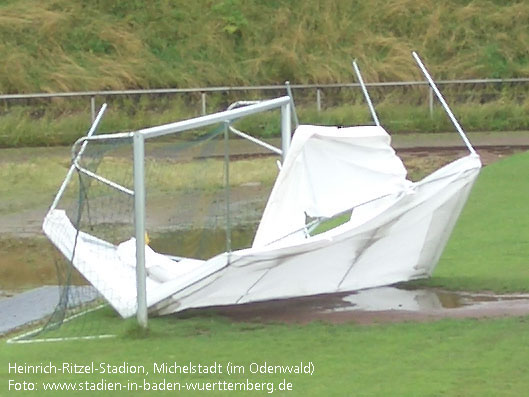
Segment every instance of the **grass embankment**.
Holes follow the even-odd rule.
[[[529,73],[528,5],[524,2],[504,4],[496,1],[442,2],[413,0],[373,1],[368,5],[335,0],[319,3],[281,0],[270,2],[228,0],[186,3],[125,1],[120,3],[100,2],[86,7],[82,1],[5,1],[0,7],[0,33],[3,39],[0,50],[5,66],[0,72],[0,93],[54,92],[116,89],[280,84],[284,82],[321,84],[353,81],[350,59],[357,57],[367,82],[423,80],[410,55],[412,49],[419,51],[436,79],[491,78],[526,77]],[[89,100],[57,100],[25,102],[21,106],[5,102],[0,113],[0,147],[69,144],[86,131],[89,119]],[[454,88],[449,99],[467,130],[529,129],[527,86],[478,87]],[[201,110],[196,96],[116,100],[102,130],[109,131],[132,129],[194,116]],[[427,110],[427,90],[422,88],[393,90],[372,89],[382,122],[392,131],[441,131],[451,128],[439,111],[431,120]],[[341,124],[361,123],[369,120],[365,105],[336,107],[358,102],[359,89],[354,96],[334,89],[323,91],[323,106],[333,109],[323,114],[316,114],[314,92],[297,94],[302,122]],[[224,108],[233,100],[248,99],[242,94],[208,95],[208,112]],[[277,132],[277,122],[265,119],[254,132],[264,137]],[[278,95],[258,93],[258,97]]]
[[[529,5],[525,2],[467,1],[376,0],[366,3],[337,0],[318,2],[279,0],[266,2],[233,0],[185,2],[150,1],[95,2],[88,7],[84,1],[52,0],[3,1],[0,6],[2,43],[0,53],[5,65],[0,72],[0,93],[45,92],[162,87],[193,87],[279,83],[289,80],[293,83],[331,83],[352,81],[351,58],[357,58],[368,81],[400,81],[417,79],[421,75],[409,54],[416,49],[428,62],[437,79],[489,77],[523,77],[529,74]]]

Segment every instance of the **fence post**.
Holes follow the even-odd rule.
[[[316,101],[317,111],[320,112],[321,110],[321,89],[319,88],[317,88],[316,93]]]
[[[90,100],[91,106],[91,122],[93,123],[95,120],[96,115],[95,112],[95,96],[91,96]]]
[[[201,99],[202,115],[206,115],[206,94],[207,93],[203,92],[201,94]]]
[[[433,90],[431,86],[429,86],[429,108],[430,118],[434,119],[433,118]]]

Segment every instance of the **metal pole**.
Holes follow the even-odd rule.
[[[472,154],[476,154],[476,153],[470,142],[467,137],[459,123],[448,106],[442,95],[435,84],[433,80],[420,59],[416,52],[412,52],[412,55],[416,61],[419,67],[425,76],[434,92],[441,103],[446,112],[469,150]]]
[[[90,100],[91,106],[91,118],[92,124],[95,120],[96,115],[95,112],[95,96],[92,96]]]
[[[203,92],[201,94],[201,99],[202,115],[206,115],[206,94],[207,93]]]
[[[295,106],[292,92],[289,81],[286,81],[285,83],[287,91],[287,93],[290,98],[291,110],[293,114],[294,118],[295,127],[297,128],[299,125],[299,120],[297,114],[297,112]]]
[[[282,151],[279,149],[265,142],[251,136],[237,129],[230,125],[229,130],[233,132],[235,134],[250,141],[271,151],[277,154],[281,155]]]
[[[291,103],[291,99],[287,96],[264,101],[255,104],[204,116],[197,117],[192,119],[180,121],[159,126],[138,130],[143,134],[149,138],[165,135],[188,130],[214,124],[233,120],[267,110],[276,109],[286,103]]]
[[[316,101],[317,111],[320,112],[321,110],[321,89],[319,88],[317,88],[316,93]]]
[[[230,155],[229,150],[229,122],[224,122],[224,176],[225,190],[226,212],[226,252],[231,252],[231,228],[230,205],[230,191],[229,168]]]
[[[137,320],[140,327],[146,329],[148,325],[146,290],[145,253],[145,195],[144,172],[144,136],[140,133],[136,132],[133,137],[134,161],[133,170],[134,168],[134,217],[136,245],[136,273],[137,295]]]
[[[76,156],[72,159],[72,163],[64,180],[49,210],[50,211],[55,209],[67,186],[72,176],[75,169],[75,165],[79,160],[85,150],[86,146],[89,143],[85,140]],[[107,107],[106,102],[101,108],[99,112],[91,126],[86,136],[87,137],[91,137],[96,131]]]
[[[430,116],[433,120],[433,91],[431,86],[429,86],[429,108]]]
[[[365,85],[359,69],[355,60],[354,62],[353,60],[352,64],[358,80],[361,86],[364,95],[367,102],[374,121],[377,126],[380,126],[380,124],[373,105]]]
[[[282,163],[284,163],[287,154],[290,146],[291,140],[291,117],[290,119],[291,114],[290,103],[286,103],[281,106],[281,138],[282,154]]]

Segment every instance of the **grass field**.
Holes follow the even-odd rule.
[[[475,290],[516,291],[529,291],[529,242],[528,238],[529,222],[528,198],[529,194],[529,173],[527,169],[529,162],[529,151],[505,159],[483,169],[482,174],[478,179],[463,213],[456,227],[433,278],[427,283],[454,289]]]
[[[0,53],[4,67],[0,69],[0,93],[62,92],[66,91],[267,84],[352,82],[351,59],[357,58],[367,82],[422,80],[409,51],[419,51],[435,79],[528,77],[529,69],[529,5],[526,1],[472,0],[375,0],[368,3],[347,1],[233,0],[182,2],[128,0],[124,1],[6,0],[0,2]],[[310,396],[524,396],[529,388],[526,365],[529,359],[529,317],[366,325],[313,322],[306,325],[254,322],[233,322],[212,312],[151,319],[148,333],[140,331],[133,320],[123,320],[107,307],[76,319],[51,335],[80,335],[84,326],[91,332],[116,334],[112,339],[10,345],[0,337],[0,395],[116,395],[111,391],[44,391],[44,382],[73,382],[85,385],[119,382],[123,385],[168,382],[260,382],[264,390],[251,394],[282,394]],[[529,151],[484,168],[433,278],[416,284],[455,289],[507,292],[529,291],[529,210]],[[0,103],[0,147],[68,145],[87,132],[90,117],[88,101],[57,99]],[[62,151],[43,157],[30,150],[5,152],[0,160],[0,217],[48,205],[70,162]],[[527,86],[509,85],[503,89],[475,86],[466,91],[456,88],[444,92],[465,129],[471,131],[529,129]],[[100,129],[104,132],[135,129],[194,116],[200,113],[199,97],[162,97],[114,99]],[[391,132],[444,131],[451,128],[438,107],[431,118],[427,107],[427,90],[404,89],[389,92],[371,91],[382,122]],[[30,285],[50,281],[51,251],[41,238],[1,238],[0,243],[0,284],[9,280]],[[314,93],[296,98],[302,123],[347,124],[371,122],[359,93],[324,91],[324,112],[315,112]],[[14,374],[9,365],[90,364],[143,365],[150,374]],[[153,374],[153,363],[222,365],[223,374]],[[250,373],[255,364],[286,365],[313,363],[313,375]],[[266,138],[278,134],[277,116],[268,116],[252,121],[252,133]],[[249,99],[208,95],[208,112],[222,109],[233,99]],[[245,369],[245,374],[227,375],[229,362]],[[277,391],[282,380],[292,384],[292,392]],[[25,382],[35,383],[36,391],[17,391]],[[140,392],[123,390],[120,395],[136,395]],[[252,178],[269,179],[256,171]],[[226,395],[232,393],[213,391],[209,395]],[[165,168],[160,175],[172,176]]]
[[[128,330],[123,321],[108,313],[100,313],[98,320],[107,322],[107,329],[121,334],[117,339],[23,345],[4,345],[0,351],[0,384],[5,394],[9,379],[17,381],[27,380],[38,384],[38,395],[57,395],[57,391],[45,393],[41,382],[61,381],[68,382],[100,382],[102,378],[110,382],[136,382],[143,386],[143,378],[151,382],[215,382],[219,381],[244,382],[272,382],[278,395],[284,395],[276,389],[283,378],[292,383],[293,391],[287,395],[430,396],[515,396],[524,395],[529,386],[525,368],[529,352],[528,318],[515,318],[492,320],[446,320],[430,323],[360,326],[352,324],[337,325],[314,323],[305,326],[250,323],[233,323],[214,315],[189,318],[165,318],[152,320],[150,334],[144,337]],[[7,374],[8,362],[22,364],[51,363],[62,367],[63,362],[88,365],[92,362],[96,363],[144,365],[150,375],[83,375],[65,374],[49,375],[41,374],[21,375]],[[245,367],[245,374],[201,374],[171,375],[153,374],[153,362],[212,365],[216,362],[222,365],[225,372],[228,362]],[[253,363],[275,365],[294,365],[300,362],[313,362],[314,374],[252,374],[249,367]],[[115,392],[100,392],[96,395],[115,395]],[[232,394],[225,392],[209,392],[213,395]],[[19,395],[33,395],[29,392]],[[265,395],[266,391],[255,395]]]
[[[76,341],[23,345],[4,345],[0,350],[2,394],[8,389],[9,380],[37,382],[40,395],[54,395],[58,392],[44,392],[42,382],[54,381],[71,382],[120,382],[125,385],[135,382],[143,386],[144,378],[149,382],[215,382],[220,381],[272,383],[275,390],[284,379],[292,384],[294,395],[439,396],[515,396],[524,395],[529,386],[525,365],[529,356],[528,318],[516,318],[469,320],[443,320],[427,323],[380,324],[362,326],[351,323],[336,325],[316,322],[305,325],[270,324],[258,322],[235,323],[211,312],[151,319],[149,332],[145,334],[137,329],[133,320],[123,321],[107,308],[90,314],[83,320],[105,333],[116,333],[118,338],[95,341]],[[524,231],[529,225],[527,206],[529,151],[507,158],[484,169],[479,179],[433,278],[425,283],[446,288],[503,291],[527,291],[529,247]],[[8,363],[49,364],[61,366],[64,361],[79,364],[97,363],[143,365],[150,375],[116,374],[107,375],[41,374],[18,375],[8,372]],[[216,362],[226,367],[228,362],[245,367],[245,375],[203,374],[166,375],[153,373],[153,363],[169,362],[185,365],[189,362],[211,365]],[[253,363],[275,365],[294,365],[301,361],[314,363],[314,375],[299,374],[293,375],[249,373]],[[75,319],[59,332],[75,331]],[[109,391],[96,395],[115,395]],[[216,391],[212,395],[227,394]]]

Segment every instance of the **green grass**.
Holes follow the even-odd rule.
[[[412,0],[372,1],[368,4],[336,0],[320,3],[284,0],[266,2],[233,0],[184,2],[151,1],[147,4],[138,0],[95,2],[88,7],[83,1],[51,0],[3,1],[0,5],[0,33],[3,39],[0,51],[5,66],[0,72],[0,92],[4,93],[161,87],[183,87],[221,85],[247,85],[290,81],[296,83],[324,83],[351,80],[351,59],[357,57],[368,81],[413,80],[420,76],[410,56],[410,50],[418,50],[428,62],[437,78],[516,77],[526,76],[529,70],[528,7],[526,2],[468,1],[454,0],[443,2]]]
[[[529,243],[526,232],[529,228],[529,172],[524,171],[529,167],[529,151],[511,156],[484,168],[481,173],[432,278],[415,282],[411,284],[433,286],[447,289],[480,291],[489,290],[496,292],[529,292]],[[316,228],[313,234],[318,234],[337,226],[345,221],[347,217],[343,215],[325,222]]]
[[[293,384],[293,395],[432,396],[479,396],[483,395],[512,396],[524,395],[529,386],[529,379],[525,374],[525,365],[529,353],[528,318],[516,318],[489,320],[444,320],[431,323],[407,323],[388,325],[361,326],[352,324],[335,325],[320,323],[312,323],[304,326],[292,325],[232,322],[219,316],[206,314],[189,317],[170,317],[151,319],[149,333],[139,332],[132,322],[119,319],[113,314],[105,310],[93,314],[96,321],[105,321],[107,330],[119,334],[116,339],[21,345],[4,345],[0,351],[0,380],[2,391],[6,392],[9,380],[39,382],[39,395],[56,395],[43,392],[40,383],[54,381],[82,382],[87,381],[98,382],[103,378],[111,383],[133,381],[143,384],[144,376],[149,382],[176,381],[180,382],[209,381],[232,381],[273,382],[275,386],[284,379]],[[61,367],[63,362],[80,364],[98,363],[144,365],[150,375],[82,375],[64,374],[46,375],[38,374],[20,375],[8,374],[8,362],[22,364],[50,363]],[[245,367],[246,373],[242,375],[212,374],[159,375],[152,372],[154,362],[165,362],[185,365],[189,363],[208,365],[220,363],[225,371],[228,361]],[[314,375],[251,374],[248,369],[251,363],[274,365],[293,365],[302,361],[314,363]],[[111,392],[101,392],[96,395],[115,395]]]
[[[82,102],[67,104],[62,103],[57,105],[13,106],[0,115],[0,148],[18,147],[71,145],[79,138],[85,135],[90,125],[89,108]],[[181,120],[198,116],[199,105],[186,103],[182,98],[173,98],[151,99],[144,97],[137,103],[131,100],[111,102],[99,129],[100,133],[136,130],[142,128]],[[453,106],[453,111],[466,131],[506,131],[529,130],[529,101],[519,103],[513,98],[480,104],[475,102],[457,103]],[[376,104],[377,113],[384,127],[392,134],[415,132],[427,133],[453,131],[453,127],[443,110],[437,105],[431,117],[426,104],[408,104],[404,96],[403,102],[398,99],[388,99]],[[297,106],[300,122],[304,124],[337,125],[373,125],[367,106],[353,98],[344,98],[340,105],[334,105],[318,112],[313,104],[302,103]],[[280,137],[280,122],[278,112],[268,112],[240,120],[234,125],[254,136],[263,138]],[[226,110],[227,102],[216,105],[209,105],[208,112]]]
[[[451,289],[507,291],[529,291],[527,283],[529,276],[529,246],[524,231],[529,229],[529,212],[527,208],[529,173],[525,172],[529,163],[529,151],[509,157],[483,169],[460,219],[432,279],[420,282]],[[14,213],[36,207],[46,208],[51,202],[54,194],[66,172],[68,164],[68,157],[55,152],[47,155],[35,153],[35,149],[8,150],[0,164],[0,191],[4,192],[0,208],[0,214]],[[221,160],[210,160],[200,165],[192,164],[175,164],[165,161],[154,162],[156,170],[150,172],[158,179],[157,190],[163,192],[190,189],[210,189],[212,185],[220,187],[222,180]],[[250,182],[271,183],[277,172],[273,159],[259,158],[251,160],[240,160],[232,163],[230,185],[236,186]],[[112,169],[122,169],[119,157],[106,164],[108,172],[103,175],[112,176]],[[34,158],[34,164],[21,161],[24,155]],[[425,163],[413,166],[421,168],[432,166]],[[195,178],[200,173],[202,178]]]
[[[150,1],[97,2],[87,7],[83,1],[53,0],[4,1],[0,5],[0,54],[6,66],[0,70],[0,93],[18,93],[147,88],[225,86],[294,83],[319,84],[354,81],[350,60],[357,57],[367,82],[424,80],[410,55],[411,50],[419,51],[436,80],[445,79],[526,77],[529,72],[529,18],[529,7],[525,2],[471,1],[454,0],[443,2],[413,0],[371,1],[369,5],[341,0],[331,0],[321,3],[280,0],[269,2],[232,0],[185,2]],[[56,98],[51,100],[4,101],[0,108],[0,147],[41,146],[68,144],[84,134],[89,126],[89,99]],[[527,86],[513,84],[501,87],[488,85],[442,87],[467,131],[477,131],[529,129]],[[201,111],[199,93],[185,96],[171,95],[167,96],[96,98],[113,102],[102,127],[103,131],[134,129],[195,116]],[[451,127],[439,110],[431,119],[427,110],[428,94],[424,87],[380,88],[370,90],[384,125],[391,131],[445,131]],[[302,121],[346,125],[370,121],[366,106],[358,106],[360,90],[327,89],[322,92],[323,107],[329,110],[320,115],[315,112],[315,90],[295,92]],[[235,100],[275,96],[280,93],[233,93],[208,94],[208,112],[224,109]],[[263,117],[251,131],[259,136],[278,136],[277,121]]]
[[[528,317],[518,317],[499,319],[443,320],[427,323],[378,324],[363,326],[350,323],[337,325],[315,322],[305,325],[291,325],[255,322],[233,322],[212,312],[207,312],[151,319],[148,333],[138,330],[133,319],[124,321],[108,308],[90,314],[82,320],[104,333],[115,333],[118,338],[95,341],[78,341],[23,345],[8,345],[2,339],[0,377],[2,392],[6,392],[9,379],[37,382],[59,381],[80,382],[88,381],[99,382],[103,375],[41,374],[18,375],[8,374],[8,363],[38,364],[51,362],[61,367],[64,361],[82,364],[97,363],[144,365],[151,374],[145,377],[151,382],[174,381],[234,381],[273,382],[275,386],[284,379],[293,383],[293,395],[452,396],[523,396],[529,388],[525,367],[529,354]],[[527,291],[529,247],[525,237],[529,222],[527,207],[529,151],[510,157],[485,168],[477,182],[466,207],[432,280],[426,284],[458,289],[506,291]],[[221,363],[224,367],[228,361],[246,367],[246,375],[157,375],[152,373],[153,362],[176,362],[184,365],[190,361],[196,364]],[[313,362],[315,370],[313,375],[247,374],[252,362],[276,365],[292,365],[300,361]],[[103,377],[110,382],[143,382],[143,376],[115,374]],[[58,335],[80,333],[75,320],[58,331]],[[97,395],[113,395],[103,392]],[[38,395],[47,395],[41,390]]]
[[[4,150],[5,157],[0,161],[0,190],[2,197],[0,204],[0,215],[13,213],[30,209],[34,207],[50,205],[70,166],[70,159],[67,148],[58,148],[51,153],[45,148],[21,148],[23,149]],[[150,193],[153,197],[160,192],[183,191],[189,190],[214,191],[224,187],[224,164],[222,159],[210,159],[199,161],[176,163],[170,159],[148,159],[146,165],[147,179],[149,183]],[[272,185],[278,172],[275,157],[262,157],[253,159],[241,159],[232,162],[230,168],[230,186],[239,186],[248,183],[260,183],[266,185]],[[132,187],[132,162],[120,157],[105,157],[98,170],[100,174],[118,183],[122,183],[128,187]],[[65,194],[76,198],[77,179],[73,178]],[[101,191],[109,192],[105,189],[93,189],[94,193]],[[24,160],[25,156],[30,156],[32,161]]]
[[[56,151],[30,148],[32,149],[3,149],[0,161],[0,190],[2,198],[0,202],[0,214],[14,213],[21,210],[29,210],[33,207],[41,205],[51,205],[54,195],[65,176],[69,165],[68,149],[60,148]]]
[[[483,169],[474,187],[470,197],[446,248],[437,269],[428,284],[454,289],[471,290],[518,291],[529,291],[529,243],[528,239],[529,221],[528,201],[529,193],[529,152],[524,152],[507,158]]]

